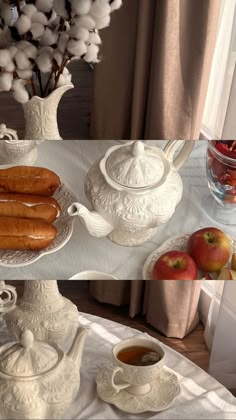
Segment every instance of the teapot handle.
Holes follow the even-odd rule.
[[[3,313],[3,314],[9,312],[13,309],[16,304],[17,300],[17,293],[15,287],[8,285],[6,285],[4,281],[0,281],[0,314]],[[5,295],[5,297],[4,298],[1,296]]]
[[[167,159],[173,163],[176,170],[179,171],[186,161],[190,155],[193,149],[195,144],[195,140],[172,140],[167,143],[167,144],[164,150],[165,155]],[[183,146],[177,157],[174,160],[174,156],[176,151],[181,145]]]
[[[5,124],[0,124],[0,138],[1,140],[5,138],[7,138],[9,140],[18,140],[18,136],[16,131],[12,129],[7,128]]]

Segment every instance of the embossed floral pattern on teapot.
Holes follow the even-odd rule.
[[[87,330],[82,328],[79,328],[70,351],[66,354],[54,343],[39,341],[35,341],[33,333],[29,330],[25,330],[22,334],[19,342],[5,344],[0,349],[0,419],[58,419],[62,417],[66,410],[77,396],[80,386],[80,371],[81,361]]]
[[[130,142],[110,148],[102,159],[94,164],[88,173],[85,182],[85,193],[92,205],[93,211],[89,211],[85,206],[79,203],[75,203],[67,210],[71,216],[78,216],[91,235],[98,237],[106,237],[119,245],[128,246],[137,246],[148,240],[156,233],[158,226],[168,221],[174,213],[176,208],[182,197],[183,191],[183,183],[178,172],[189,156],[194,146],[194,141],[185,141],[169,141],[164,151],[157,147],[144,144],[140,141]],[[180,145],[184,146],[178,156],[174,159],[175,154]]]

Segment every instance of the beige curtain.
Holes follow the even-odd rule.
[[[108,281],[90,281],[90,291],[93,297],[101,302],[119,306],[129,304],[129,313],[132,318],[140,312],[146,316],[146,321],[167,337],[183,338],[195,328],[199,321],[198,309],[201,287],[201,281],[171,281],[116,281],[112,282]]]
[[[91,137],[95,139],[183,139],[198,139],[199,135],[216,39],[221,2],[220,0],[123,0],[123,7],[113,16],[111,27],[103,32],[102,62],[96,67],[94,85],[91,121]]]

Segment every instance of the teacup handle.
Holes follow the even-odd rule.
[[[17,293],[15,287],[8,285],[6,285],[4,281],[0,281],[0,309],[0,313],[4,313],[2,314],[9,312],[15,307],[17,300]],[[4,299],[2,298],[1,297],[4,293],[6,296]]]
[[[179,140],[172,140],[167,143],[167,145],[164,150],[165,155],[167,159],[173,163],[176,170],[179,171],[186,161],[190,155],[193,149],[195,144],[195,140],[185,140],[187,141]],[[184,141],[184,145],[176,158],[174,160],[174,156],[176,151],[183,143]]]
[[[130,384],[116,384],[115,382],[115,378],[118,372],[119,373],[123,373],[123,369],[120,367],[115,367],[112,373],[111,380],[111,385],[112,387],[117,393],[121,391],[130,387]]]

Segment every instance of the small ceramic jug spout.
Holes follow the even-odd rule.
[[[79,370],[80,370],[82,358],[85,342],[89,329],[87,328],[79,327],[77,332],[70,350],[69,351],[67,355],[67,357],[73,361],[76,365],[78,369]]]
[[[98,213],[93,211],[89,211],[86,207],[78,203],[74,203],[69,207],[68,212],[69,216],[78,216],[85,227],[90,234],[91,235],[95,237],[105,237],[111,233],[114,229],[114,227],[109,223]]]

